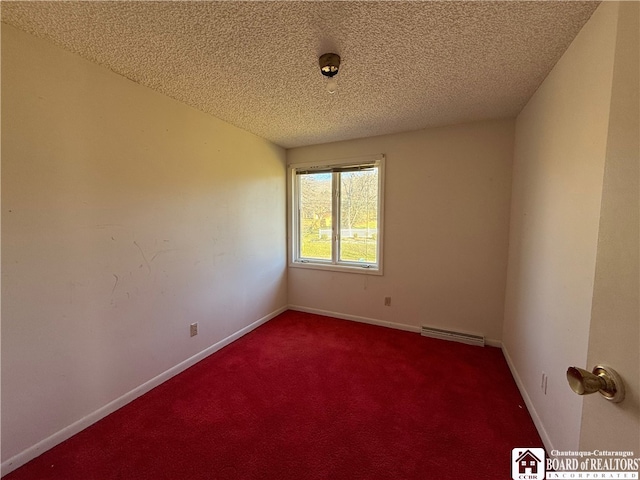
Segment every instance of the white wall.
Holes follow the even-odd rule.
[[[506,270],[509,208],[514,125],[513,120],[499,120],[445,127],[293,149],[287,151],[287,162],[291,164],[383,153],[386,157],[384,259],[384,275],[380,276],[294,268],[289,268],[289,304],[307,309],[417,327],[424,324],[482,334],[493,340],[501,340]],[[384,296],[392,296],[392,306],[384,307]]]
[[[273,144],[136,84],[66,51],[7,26],[2,27],[2,462],[33,448],[21,460],[34,455],[33,446],[201,351],[286,306],[285,151]],[[199,321],[200,335],[189,338],[189,323]]]
[[[548,449],[574,450],[578,449],[583,399],[568,389],[565,374],[568,365],[586,367],[598,237],[616,34],[617,4],[604,2],[593,15],[517,118],[516,127],[508,274],[503,341],[505,350]],[[547,395],[540,388],[542,371],[548,375]]]
[[[640,2],[624,2],[619,5],[617,36],[601,209],[588,354],[586,366],[590,369],[596,364],[610,364],[621,376],[626,386],[626,398],[622,403],[614,404],[605,401],[598,395],[592,395],[584,399],[580,445],[583,450],[605,449],[613,451],[628,450],[640,453],[640,302],[639,233],[640,229],[638,201],[640,197],[640,97],[640,61]]]

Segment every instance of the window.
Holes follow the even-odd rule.
[[[384,156],[378,156],[318,165],[294,165],[290,167],[291,177],[291,265],[310,268],[346,270],[363,273],[382,274],[382,241]]]

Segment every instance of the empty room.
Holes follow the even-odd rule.
[[[7,479],[490,479],[639,478],[640,452],[640,37],[640,2],[546,1],[201,1],[1,1],[1,476]]]

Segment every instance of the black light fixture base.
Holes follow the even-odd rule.
[[[319,56],[319,64],[321,71],[322,75],[330,78],[334,76],[338,73],[340,64],[340,56],[334,53],[327,53]]]

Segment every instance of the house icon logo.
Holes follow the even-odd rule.
[[[514,448],[511,455],[512,463],[511,471],[513,480],[544,480],[545,476],[545,451],[541,448]]]

